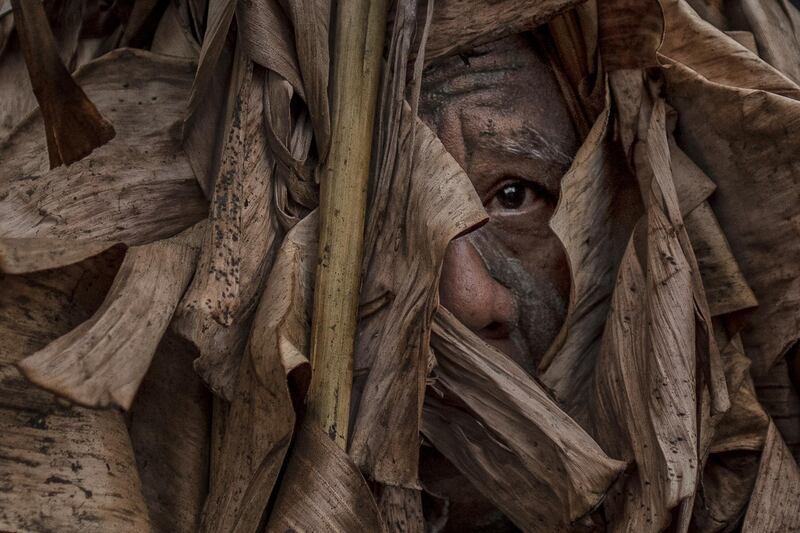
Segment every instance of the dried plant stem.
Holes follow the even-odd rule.
[[[386,22],[387,0],[352,0],[338,4],[333,64],[332,105],[333,132],[330,151],[321,176],[319,259],[317,269],[312,327],[312,361],[313,375],[308,395],[308,416],[321,427],[342,449],[346,448],[352,375],[354,343],[359,295],[366,199],[373,127]]]

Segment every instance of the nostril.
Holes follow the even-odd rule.
[[[496,340],[506,338],[510,335],[510,326],[506,323],[497,321],[493,321],[478,332],[483,338]]]

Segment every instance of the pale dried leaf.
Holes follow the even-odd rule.
[[[282,0],[282,4],[293,25],[299,70],[303,80],[303,93],[313,127],[315,140],[320,160],[325,160],[329,149],[331,132],[330,106],[328,95],[328,88],[331,57],[329,50],[330,32],[329,28],[332,8],[330,0]]]
[[[717,186],[711,205],[742,272],[759,302],[759,307],[748,316],[743,336],[745,350],[752,359],[754,375],[764,374],[800,335],[795,319],[800,299],[799,277],[788,273],[799,257],[797,203],[793,200],[798,174],[793,170],[796,136],[793,132],[800,107],[794,99],[799,95],[798,87],[751,53],[690,13],[680,4],[668,10],[668,30],[661,58],[670,65],[665,70],[669,102],[679,113],[678,142],[691,158],[713,179]],[[714,55],[708,55],[707,41],[715,43]]]
[[[136,533],[150,530],[148,512],[140,490],[140,482],[124,421],[120,413],[112,410],[95,410],[65,405],[52,395],[28,383],[13,366],[18,361],[79,324],[90,315],[110,283],[118,263],[118,253],[115,249],[88,261],[58,270],[18,276],[0,274],[0,394],[2,401],[0,420],[4,429],[0,437],[0,506],[0,529],[11,531],[30,531],[34,530],[103,532],[112,531]]]
[[[348,455],[342,450],[319,428],[310,424],[304,424],[298,432],[282,480],[275,505],[266,528],[267,532],[306,531],[334,531],[346,533],[373,532],[378,533],[386,531],[368,485]]]
[[[419,448],[418,428],[424,390],[429,329],[435,307],[439,273],[447,244],[454,238],[483,222],[486,215],[468,178],[429,129],[419,119],[402,121],[406,128],[398,134],[400,144],[416,129],[410,149],[414,155],[414,166],[409,177],[408,196],[394,197],[386,212],[385,231],[379,234],[373,255],[364,259],[371,266],[363,282],[361,301],[387,303],[360,321],[355,361],[354,406],[358,406],[350,450],[351,456],[368,477],[380,482],[418,489],[417,469]]]
[[[77,240],[97,240],[138,245],[174,235],[203,218],[206,212],[205,201],[180,146],[179,129],[193,70],[191,63],[139,51],[119,50],[83,67],[75,76],[95,103],[117,126],[117,137],[82,160],[69,166],[50,170],[41,133],[41,115],[31,115],[0,147],[0,235],[4,238],[35,238]]]
[[[585,391],[595,367],[595,362],[600,349],[600,339],[606,319],[617,267],[634,222],[642,209],[635,181],[619,163],[619,152],[615,153],[611,138],[609,111],[607,108],[597,121],[576,155],[572,165],[562,179],[559,205],[549,224],[564,246],[570,264],[572,284],[568,312],[561,332],[540,364],[540,379],[566,407],[568,413],[580,421],[585,421],[588,401]]]
[[[205,235],[198,269],[177,313],[176,330],[197,347],[200,356],[194,366],[212,390],[229,400],[233,399],[236,376],[260,292],[271,267],[279,230],[273,215],[273,183],[274,161],[267,143],[262,111],[264,78],[263,68],[255,67],[251,83],[243,84],[236,105],[235,118],[228,135],[220,175],[215,184],[211,220]]]
[[[800,529],[800,469],[786,446],[775,425],[771,423],[768,430],[759,468],[758,475],[742,529],[744,533],[764,533],[794,531]]]
[[[198,232],[191,229],[170,239],[128,249],[125,259],[102,305],[90,319],[19,363],[20,370],[34,383],[82,405],[93,407],[116,405],[125,409],[129,408],[159,343],[170,321],[172,314],[194,271],[198,249],[196,241]]]
[[[434,371],[435,389],[443,391],[445,401],[456,402],[465,406],[478,423],[470,423],[464,431],[475,431],[483,427],[491,437],[488,449],[503,448],[508,452],[494,458],[486,451],[487,472],[493,472],[492,483],[504,483],[503,492],[484,491],[484,495],[492,500],[524,529],[540,528],[541,509],[558,510],[557,516],[546,522],[550,524],[569,524],[589,513],[602,501],[608,488],[625,468],[626,464],[608,457],[594,440],[551,399],[542,387],[511,359],[481,341],[450,314],[440,308],[433,325],[432,346],[436,355],[437,365]],[[505,485],[503,477],[515,470],[529,479],[528,483],[537,488],[525,502],[509,497],[514,493],[513,485]],[[447,456],[457,454],[452,439],[444,439],[442,428],[432,427],[429,420],[422,428],[437,449]],[[485,490],[491,486],[489,479],[482,481],[472,465],[464,470],[474,476],[474,481]],[[434,436],[428,434],[428,429],[440,433]],[[494,462],[505,466],[501,471]],[[459,426],[452,420],[448,424]]]
[[[76,241],[60,239],[36,238],[0,238],[0,272],[15,274],[51,269],[78,262],[98,254],[114,245],[115,243],[98,240],[86,240]]]
[[[286,237],[276,258],[276,264],[268,280],[256,314],[245,354],[241,360],[235,395],[225,419],[225,427],[201,527],[201,531],[254,531],[260,522],[282,464],[294,430],[295,415],[287,385],[286,364],[293,360],[296,353],[307,354],[308,310],[311,302],[307,300],[305,306],[297,304],[308,296],[302,281],[308,277],[316,255],[317,216],[309,216],[298,224]]]
[[[694,255],[683,225],[671,170],[663,100],[653,98],[654,86],[649,93],[642,101],[652,107],[639,117],[641,139],[634,152],[637,176],[647,197],[647,215],[640,223],[630,242],[622,263],[596,375],[594,421],[599,442],[615,456],[634,458],[638,469],[622,481],[606,504],[615,531],[637,531],[652,527],[662,529],[671,523],[674,509],[677,530],[684,531],[688,527],[702,460],[710,444],[715,420],[730,407],[720,357],[710,333],[712,325]]]
[[[277,73],[291,84],[294,89],[303,97],[304,90],[299,68],[292,27],[278,0],[257,0],[252,2],[239,2],[237,6],[236,18],[240,28],[241,44],[246,55],[253,61],[268,69]],[[270,42],[269,46],[263,45]]]

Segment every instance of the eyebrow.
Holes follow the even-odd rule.
[[[561,179],[572,163],[574,158],[566,153],[545,135],[530,125],[525,125],[508,133],[498,134],[487,132],[481,132],[486,147],[511,157],[521,157],[543,163],[549,171],[540,176],[529,177],[556,195],[560,189],[560,183]]]
[[[560,167],[568,167],[574,159],[532,126],[526,125],[518,129],[514,130],[507,135],[496,136],[492,135],[487,136],[487,144],[493,148],[509,155],[520,156],[544,161]]]

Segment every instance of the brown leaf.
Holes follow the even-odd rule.
[[[692,520],[693,530],[711,533],[735,531],[745,512],[755,483],[758,468],[759,456],[758,452],[727,452],[719,454],[712,454],[706,462],[703,472],[703,481],[694,508]]]
[[[584,0],[549,0],[531,1],[501,0],[497,1],[475,0],[437,0],[434,5],[434,11],[430,34],[425,52],[426,62],[453,55],[473,47],[534,28],[580,3]],[[420,28],[425,16],[425,9],[419,9],[418,14]]]
[[[632,237],[621,266],[595,377],[594,423],[599,442],[615,456],[634,458],[638,469],[622,481],[607,501],[606,509],[617,529],[632,531],[652,528],[661,529],[670,524],[674,510],[677,530],[687,529],[699,478],[698,472],[709,447],[715,422],[730,406],[719,354],[711,332],[712,324],[693,251],[684,229],[671,169],[663,99],[656,98],[657,86],[651,85],[643,100],[638,139],[634,152],[637,177],[647,198],[647,213]]]
[[[128,430],[134,450],[144,495],[155,530],[179,533],[195,533],[198,529],[200,516],[207,493],[209,480],[209,438],[211,422],[211,393],[191,367],[195,353],[190,345],[180,339],[168,330],[160,342],[148,372],[142,381],[129,413]]]
[[[205,201],[185,157],[180,149],[179,128],[193,70],[191,63],[139,51],[120,50],[84,66],[76,75],[92,98],[117,125],[119,134],[113,141],[96,150],[88,157],[67,167],[48,170],[47,158],[39,132],[41,115],[33,115],[0,145],[0,234],[8,247],[9,239],[59,239],[67,242],[88,241],[120,242],[130,245],[140,245],[174,235],[203,218],[206,212]],[[32,262],[19,254],[30,252],[36,255],[41,245],[14,248],[17,265]],[[60,266],[80,255],[76,253],[50,256],[48,267]],[[86,242],[78,242],[74,245],[85,252],[97,246]]]
[[[169,3],[156,29],[150,49],[152,52],[195,60],[199,59],[200,46],[194,38],[191,29],[181,15],[180,8],[174,3]]]
[[[238,2],[236,8],[236,18],[240,28],[241,44],[245,53],[252,61],[276,73],[289,82],[294,89],[303,97],[304,93],[303,83],[300,74],[291,23],[277,0],[257,0],[252,2]],[[263,45],[270,42],[269,46]]]
[[[457,417],[453,408],[437,409],[436,392],[425,404],[431,403],[434,415],[425,419],[423,431],[437,449],[463,470],[483,493],[523,529],[544,531],[542,523],[565,526],[588,514],[602,501],[608,488],[625,468],[626,464],[608,457],[594,440],[551,399],[540,385],[512,360],[480,340],[448,312],[440,308],[434,321],[432,343],[437,363],[434,372],[434,390],[441,391],[445,402],[463,404],[463,414]],[[514,496],[519,489],[512,483],[521,479],[532,489],[523,501]],[[471,458],[457,448],[468,443],[473,449],[486,446],[480,455]],[[541,514],[547,508],[549,517]]]
[[[186,118],[183,130],[184,147],[191,165],[204,192],[210,197],[219,167],[224,140],[228,130],[235,100],[239,90],[236,77],[230,73],[235,60],[233,47],[228,44],[227,39],[233,18],[236,1],[232,0],[209,0],[207,4],[207,23],[200,52],[197,70],[188,100]]]
[[[15,31],[10,1],[6,1],[7,14],[0,19],[0,94],[4,95],[0,103],[0,138],[4,137],[19,123],[38,106],[32,87],[19,41]],[[85,4],[82,0],[65,0],[61,2],[45,3],[53,31],[58,51],[63,62],[71,70],[85,63],[83,59],[78,57],[81,46],[80,34],[82,30]]]
[[[756,88],[795,99],[800,99],[800,88],[785,75],[767,64],[755,54],[703,20],[682,0],[660,0],[665,19],[665,36],[658,54],[667,74],[674,70],[669,67],[676,62],[704,77],[707,81],[727,86],[745,89]],[[709,116],[718,116],[718,110]]]
[[[749,25],[758,46],[758,54],[767,62],[796,83],[800,83],[800,54],[798,50],[800,46],[800,12],[790,0],[776,0],[768,2],[763,2],[755,0],[739,0],[741,11]]]
[[[669,102],[679,112],[678,142],[691,158],[713,179],[717,186],[711,205],[741,270],[759,302],[759,307],[748,315],[742,335],[746,352],[753,360],[753,373],[757,376],[766,372],[800,336],[795,319],[800,299],[800,277],[790,274],[800,256],[797,220],[797,204],[793,199],[797,184],[797,174],[794,170],[797,136],[793,132],[800,107],[794,99],[800,96],[797,86],[751,53],[690,13],[680,4],[667,10],[668,32],[660,54],[669,67],[664,69]]]
[[[306,531],[334,531],[346,533],[373,532],[377,533],[386,531],[372,495],[366,482],[348,455],[342,450],[316,425],[304,424],[299,431],[292,448],[275,505],[266,528],[267,532]]]
[[[609,72],[621,69],[642,69],[658,65],[657,52],[662,40],[664,28],[663,16],[658,0],[609,0],[598,2],[599,44],[604,66]]]
[[[447,244],[455,237],[482,223],[486,215],[468,178],[429,129],[418,120],[404,120],[404,130],[399,133],[401,145],[411,138],[414,164],[407,184],[395,180],[396,187],[408,186],[408,196],[393,197],[383,221],[385,230],[379,234],[373,255],[364,259],[370,267],[363,282],[361,298],[362,307],[378,301],[378,310],[360,319],[355,363],[354,404],[358,407],[350,448],[351,457],[369,477],[379,482],[418,489],[417,469],[419,446],[418,428],[424,390],[429,329],[435,307],[439,273]],[[416,129],[414,137],[410,137],[412,128]]]
[[[294,430],[295,416],[287,383],[287,372],[297,368],[297,354],[302,354],[300,366],[308,366],[302,360],[307,355],[309,310],[311,303],[307,291],[310,284],[301,281],[309,278],[316,254],[317,216],[309,216],[295,226],[283,242],[256,313],[245,354],[241,360],[235,393],[227,416],[219,454],[203,516],[201,531],[255,531],[259,524],[280,470]]]
[[[315,140],[320,160],[325,160],[329,149],[331,132],[330,105],[328,99],[328,86],[330,66],[329,37],[329,30],[332,6],[330,0],[282,0],[282,4],[293,26],[297,53],[298,65],[303,81],[303,93],[313,127]]]
[[[170,321],[173,312],[194,271],[198,249],[196,231],[192,229],[168,240],[130,248],[103,304],[90,319],[19,363],[20,368],[26,377],[36,384],[89,408],[116,405],[125,409],[129,408],[159,343]]]
[[[796,460],[800,459],[800,426],[797,422],[797,415],[800,411],[800,395],[790,375],[791,369],[788,364],[789,357],[779,359],[770,371],[754,380],[758,400],[770,416],[778,429],[782,437],[794,455]]]
[[[0,272],[15,274],[51,269],[78,262],[98,254],[114,245],[114,243],[99,240],[79,241],[71,241],[60,239],[34,238],[0,238]]]
[[[263,120],[264,70],[255,66],[251,82],[242,84],[225,147],[223,165],[213,191],[211,222],[206,231],[197,272],[179,307],[175,326],[178,332],[196,346],[200,355],[194,366],[214,392],[229,400],[233,399],[236,376],[260,292],[273,261],[276,241],[280,233],[274,216],[273,199],[273,175],[275,163],[267,143]],[[248,69],[249,59],[241,58],[241,69]]]
[[[741,271],[723,231],[709,203],[703,202],[685,217],[686,229],[696,256],[711,314],[716,316],[755,307],[759,303]]]
[[[540,363],[540,378],[566,408],[567,412],[581,422],[587,420],[588,398],[585,392],[592,375],[600,348],[600,339],[607,316],[616,270],[632,227],[642,208],[635,181],[619,163],[621,157],[611,141],[611,120],[608,107],[599,118],[576,155],[572,165],[562,179],[559,205],[550,222],[551,227],[564,246],[570,264],[572,284],[568,312],[561,332]]]
[[[42,3],[13,0],[15,24],[33,88],[43,116],[51,169],[63,164],[69,165],[83,158],[112,139],[116,133],[111,123],[106,120],[72,77],[62,62]]]
[[[190,122],[193,114],[201,107],[223,51],[224,46],[233,17],[236,2],[232,0],[208,0],[208,8],[207,25],[202,44],[197,71],[188,101],[188,113],[190,118],[186,120]],[[150,0],[145,3],[152,3]]]
[[[96,410],[66,405],[51,394],[30,384],[15,368],[15,363],[71,329],[88,317],[100,302],[119,263],[117,249],[87,261],[58,270],[41,272],[22,276],[0,275],[0,419],[4,430],[0,436],[0,507],[0,529],[11,531],[41,530],[102,532],[106,531],[135,532],[151,530],[147,509],[141,493],[139,478],[124,421],[120,413],[113,410]]]
[[[791,531],[800,529],[800,470],[775,426],[772,422],[769,427],[752,498],[741,530],[746,533],[754,532],[765,533]]]

